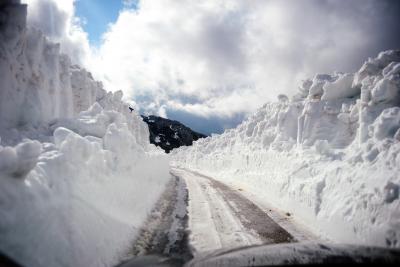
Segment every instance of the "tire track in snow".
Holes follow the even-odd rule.
[[[213,251],[221,249],[232,249],[245,246],[264,244],[294,242],[294,238],[274,221],[262,210],[258,206],[238,192],[224,184],[204,175],[179,169],[173,169],[170,173],[174,176],[168,184],[165,191],[160,198],[134,243],[129,256],[133,257],[151,255],[155,255],[157,261],[167,257],[178,267],[195,255],[209,251]]]
[[[187,171],[180,169],[173,169],[172,173],[184,179],[188,188],[189,195],[188,208],[190,236],[189,241],[194,254],[224,248],[231,248],[261,244],[281,243],[294,242],[296,239],[274,221],[262,210],[252,202],[236,191],[230,188],[224,184],[204,175]]]
[[[262,239],[263,243],[280,243],[295,242],[294,238],[284,229],[280,226],[255,204],[234,190],[233,190],[224,184],[210,178],[206,178],[210,180],[212,185],[223,197],[242,224],[246,229],[255,231]]]
[[[187,196],[188,198],[185,182],[178,177],[172,177],[171,181],[166,185],[166,189],[159,199],[140,232],[127,256],[127,259],[139,256],[153,255],[157,258],[161,259],[166,256],[171,259],[173,263],[179,266],[193,257],[192,256],[187,245]]]

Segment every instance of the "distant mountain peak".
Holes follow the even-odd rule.
[[[168,154],[172,149],[177,148],[181,146],[188,146],[192,145],[193,141],[203,138],[207,137],[206,135],[196,132],[191,129],[183,124],[177,121],[163,118],[157,116],[152,115],[148,116],[142,116],[144,122],[148,124],[150,135],[150,143],[160,147]]]

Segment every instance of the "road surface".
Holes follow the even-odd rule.
[[[163,255],[176,262],[178,266],[195,256],[220,249],[230,249],[252,245],[297,242],[292,232],[280,222],[287,220],[277,218],[276,214],[270,217],[271,209],[266,210],[247,198],[240,189],[234,189],[214,179],[192,171],[174,168],[170,171],[173,177],[167,187],[138,237],[135,241],[130,253],[132,257],[146,255]]]

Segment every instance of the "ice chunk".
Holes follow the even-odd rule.
[[[35,141],[26,140],[15,147],[16,152],[18,159],[18,167],[16,171],[14,172],[14,176],[20,177],[24,177],[36,164],[39,156],[41,152],[41,143],[35,140]]]
[[[79,115],[82,116],[95,116],[99,114],[104,110],[98,102],[94,102],[89,108],[88,110],[81,111]]]
[[[14,177],[20,177],[22,178],[26,176],[26,174],[30,172],[36,164],[39,156],[41,152],[41,144],[37,141],[26,140],[14,147],[8,147],[0,148],[0,174],[3,173],[10,175]]]
[[[399,83],[391,79],[383,78],[385,79],[380,80],[371,92],[371,100],[375,103],[399,103]]]
[[[390,50],[379,53],[378,57],[374,58],[375,59],[370,58],[367,62],[366,61],[357,73],[356,73],[353,86],[356,86],[361,84],[365,78],[377,76],[383,75],[382,74],[383,69],[393,62],[400,62],[400,50]]]
[[[395,134],[398,130],[400,127],[400,108],[398,107],[393,107],[384,110],[375,121],[369,128],[370,136],[371,136],[379,140],[381,140],[385,138],[393,138]]]
[[[400,63],[398,62],[393,62],[391,63],[383,69],[382,74],[385,76],[396,75],[400,73]]]
[[[352,87],[354,76],[353,74],[346,74],[342,75],[336,80],[332,82],[327,82],[323,87],[323,94],[321,98],[323,100],[329,100],[336,99],[353,97],[360,93],[360,88],[358,87]]]
[[[328,74],[318,74],[313,78],[311,87],[309,89],[309,96],[311,96],[313,98],[319,98],[322,96],[323,92],[323,86],[328,82],[333,82],[337,77],[332,76]]]
[[[305,96],[307,96],[309,92],[310,87],[312,86],[313,82],[311,79],[305,79],[307,80],[303,80],[299,88],[300,93]]]
[[[60,147],[63,141],[65,141],[68,135],[74,132],[66,128],[62,127],[58,127],[54,132],[53,137],[54,135],[54,142],[57,147]]]

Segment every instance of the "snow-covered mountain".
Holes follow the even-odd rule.
[[[181,146],[189,146],[200,138],[204,138],[207,136],[200,133],[194,131],[188,127],[177,121],[171,120],[156,116],[152,115],[150,116],[142,116],[144,121],[148,124],[150,133],[150,143],[151,143],[162,148],[165,152],[169,153],[172,149],[177,148]]]
[[[195,170],[240,187],[249,192],[255,193],[260,199],[292,214],[295,218],[323,236],[334,241],[396,247],[400,246],[400,110],[400,51],[385,51],[365,62],[357,73],[316,74],[312,79],[305,80],[300,86],[298,94],[290,100],[284,95],[280,95],[277,102],[266,104],[236,128],[226,131],[222,134],[199,140],[190,147],[183,147],[172,152],[175,158],[175,165]]]
[[[122,92],[106,92],[100,82],[93,80],[91,74],[78,66],[72,66],[67,55],[60,54],[60,46],[51,42],[38,30],[26,26],[27,7],[16,0],[7,0],[0,3],[0,241],[0,251],[25,266],[112,266],[120,261],[147,215],[162,192],[169,177],[169,158],[163,151],[150,144],[148,128],[138,113],[129,113],[128,106],[122,99]]]

